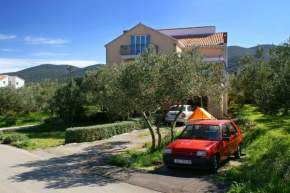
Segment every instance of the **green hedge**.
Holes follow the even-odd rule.
[[[70,128],[66,129],[66,132],[65,143],[71,143],[90,142],[94,141],[108,138],[117,135],[133,131],[134,130],[138,130],[147,128],[146,124],[142,118],[133,118],[129,120],[131,121],[125,121],[117,123],[98,125],[86,127],[80,127]],[[152,124],[154,125],[158,116],[151,116],[149,119]]]
[[[109,124],[100,125],[85,127],[79,127],[66,129],[66,136],[65,143],[82,142],[89,142],[104,139],[120,134],[133,131],[133,130],[140,129],[140,127],[132,121],[124,121],[124,122]]]

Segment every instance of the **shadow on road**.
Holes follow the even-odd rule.
[[[98,176],[93,175],[88,172],[87,168],[91,165],[103,165],[106,158],[118,152],[123,150],[128,142],[109,142],[88,148],[87,147],[83,153],[68,156],[52,158],[51,159],[36,161],[16,165],[13,167],[21,167],[30,168],[30,171],[19,174],[9,179],[18,182],[31,180],[45,182],[46,184],[46,188],[56,189],[60,189],[72,187],[85,186],[104,186],[113,183],[117,183],[116,181],[110,178]]]
[[[63,189],[71,187],[90,186],[105,186],[109,184],[118,183],[120,181],[162,192],[226,192],[230,185],[228,182],[224,182],[213,178],[211,173],[197,170],[179,169],[170,171],[162,165],[158,170],[150,172],[107,165],[106,160],[113,155],[117,154],[126,150],[129,141],[113,141],[84,148],[82,153],[61,157],[57,157],[49,159],[36,161],[16,165],[13,167],[22,167],[29,168],[30,171],[18,174],[10,179],[17,182],[28,181],[30,180],[35,181],[44,182],[47,189]]]

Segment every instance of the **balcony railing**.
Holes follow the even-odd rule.
[[[146,44],[136,44],[134,45],[121,45],[120,50],[120,54],[123,55],[137,55],[141,53],[145,50],[149,48],[151,45],[155,46],[155,49],[158,53],[158,46],[154,44],[144,45]]]

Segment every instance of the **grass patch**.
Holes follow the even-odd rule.
[[[146,132],[148,133],[142,133],[138,136],[142,138],[143,137],[150,136],[151,135],[150,132]]]
[[[145,144],[144,146],[146,149],[128,151],[119,155],[111,157],[107,162],[109,164],[120,166],[122,167],[135,168],[143,169],[147,167],[151,167],[160,164],[162,159],[164,150],[166,146],[170,143],[170,135],[166,135],[162,141],[162,146],[161,150],[157,150],[157,151],[152,153],[150,150],[151,148],[151,144]],[[182,131],[177,131],[179,132],[176,132],[175,136],[178,136],[181,132]]]
[[[258,108],[252,105],[246,105],[238,111],[238,118],[237,123],[242,130],[246,131],[244,138],[244,147],[243,151],[248,154],[245,162],[239,167],[235,167],[229,170],[227,174],[227,178],[235,181],[229,192],[290,192],[290,116],[268,116],[264,115],[258,111]],[[246,120],[244,122],[240,120]]]
[[[66,123],[46,123],[34,128],[22,130],[20,130],[4,131],[4,136],[5,138],[10,135],[13,134],[22,134],[26,136],[30,139],[30,143],[21,144],[15,143],[14,145],[21,148],[29,150],[33,150],[39,148],[44,149],[61,145],[63,145],[65,141],[65,131],[66,129],[71,127],[70,124]],[[76,123],[72,125],[72,127],[77,127],[84,126],[97,125],[94,123]]]
[[[3,127],[23,126],[28,125],[40,124],[44,123],[45,119],[49,118],[49,114],[44,112],[35,112],[23,113],[24,112],[20,113],[10,121],[8,121],[8,123],[5,122],[3,114],[1,117],[0,115],[0,128]],[[10,119],[12,119],[11,117]]]

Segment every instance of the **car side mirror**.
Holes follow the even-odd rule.
[[[223,137],[223,141],[230,141],[230,137]]]

